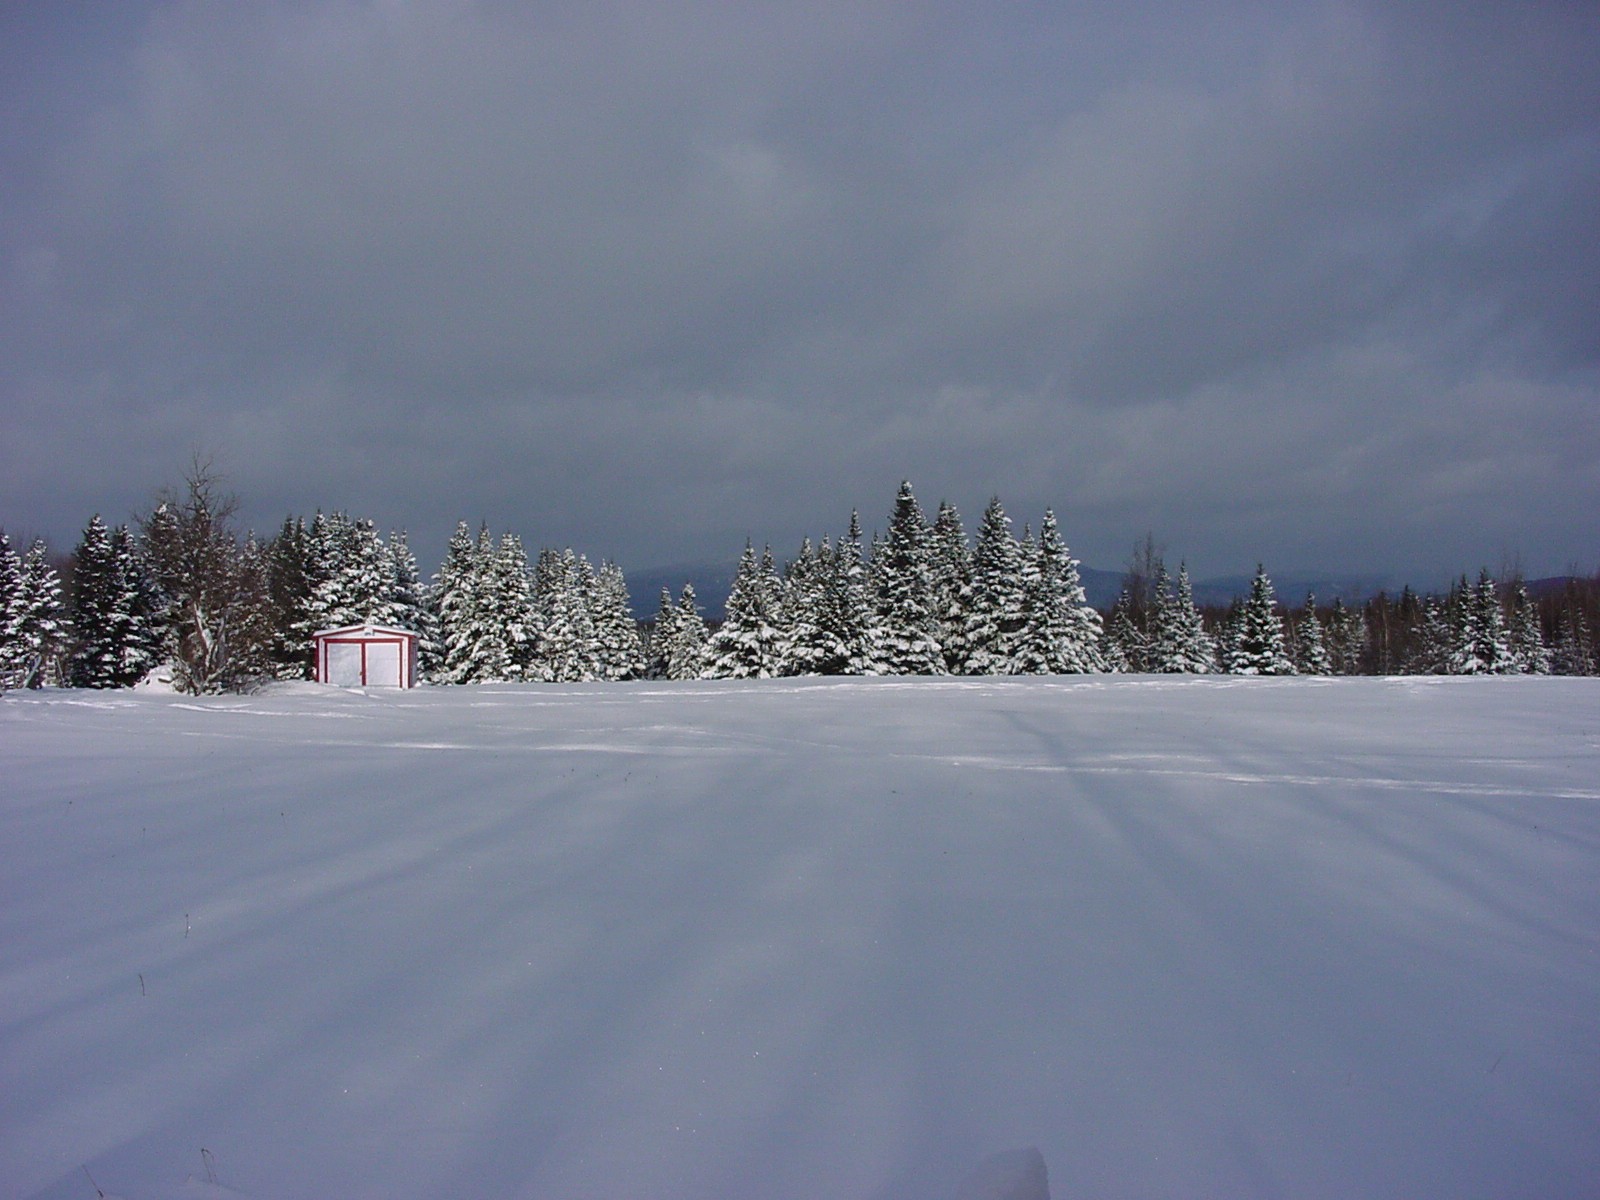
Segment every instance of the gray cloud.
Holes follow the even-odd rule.
[[[520,529],[531,542],[571,542],[631,565],[733,553],[747,532],[780,545],[841,525],[855,504],[877,521],[901,475],[973,512],[996,490],[1022,519],[1053,503],[1078,554],[1114,566],[1147,527],[1204,571],[1276,564],[1435,577],[1516,552],[1533,571],[1595,566],[1592,514],[1600,497],[1599,327],[1600,18],[1582,6],[1236,6],[1182,15],[1165,6],[1068,6],[1027,14],[883,5],[595,6],[348,2],[289,6],[135,5],[109,32],[68,6],[56,20],[12,17],[9,56],[35,65],[7,74],[0,170],[0,396],[10,429],[0,454],[0,521],[69,538],[93,509],[121,516],[182,467],[191,447],[213,448],[258,522],[322,504],[409,526],[425,558],[458,516]]]

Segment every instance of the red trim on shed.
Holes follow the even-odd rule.
[[[370,625],[361,625],[321,631],[313,635],[314,645],[314,674],[317,682],[334,683],[331,651],[333,646],[357,646],[360,650],[360,686],[385,686],[407,688],[416,686],[417,635],[410,631]],[[369,648],[376,646],[396,647],[396,678],[375,680],[369,662]]]

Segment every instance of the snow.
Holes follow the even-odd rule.
[[[310,1197],[722,1197],[942,1200],[978,1189],[1034,1196],[1044,1184],[1015,1148],[1038,1147],[1053,1197],[1591,1196],[1600,1172],[1600,685],[1568,678],[1257,679],[1089,676],[1051,679],[882,679],[467,687],[365,692],[286,684],[253,696],[198,699],[152,691],[6,694],[0,715],[0,1193],[27,1198]]]

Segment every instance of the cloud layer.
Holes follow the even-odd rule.
[[[0,456],[0,522],[70,537],[95,508],[120,518],[207,449],[262,523],[323,504],[410,526],[425,557],[458,517],[518,528],[530,542],[570,542],[633,566],[734,553],[747,534],[779,544],[841,525],[855,504],[876,522],[903,474],[971,514],[996,491],[1022,519],[1054,504],[1077,554],[1112,567],[1147,529],[1205,570],[1274,565],[1436,576],[1517,555],[1535,573],[1595,565],[1600,459],[1600,14],[1576,5],[1237,5],[1182,14],[1160,5],[1001,7],[866,5],[532,5],[440,2],[134,6],[110,29],[71,7],[8,20],[0,233],[0,395],[9,427]]]

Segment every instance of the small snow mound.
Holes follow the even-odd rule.
[[[985,1160],[964,1179],[955,1196],[955,1200],[1050,1200],[1046,1165],[1041,1153],[1035,1146],[996,1154]]]
[[[174,663],[168,662],[155,667],[134,685],[134,690],[164,694],[176,694],[178,690],[174,683],[176,669]]]

